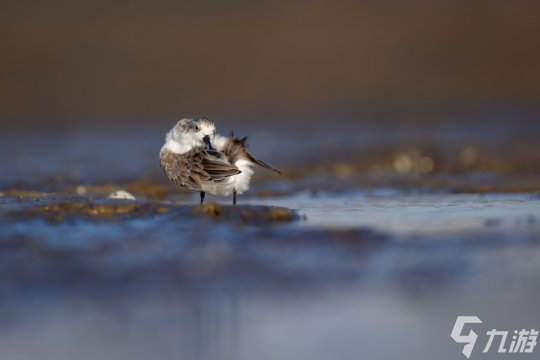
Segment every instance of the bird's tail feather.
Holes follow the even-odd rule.
[[[261,160],[257,159],[252,155],[248,152],[246,152],[247,157],[248,155],[249,160],[258,165],[269,170],[271,170],[281,175],[281,171],[278,170]]]

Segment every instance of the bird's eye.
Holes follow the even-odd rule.
[[[198,131],[199,131],[199,127],[197,126],[195,126],[195,130]]]

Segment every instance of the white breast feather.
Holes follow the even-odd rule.
[[[235,187],[238,194],[241,194],[249,189],[249,185],[251,177],[253,174],[253,163],[247,160],[241,160],[236,161],[235,165],[240,169],[241,173],[237,175],[233,176],[235,183]]]
[[[173,129],[166,135],[166,139],[165,143],[162,148],[161,151],[167,150],[173,153],[180,154],[186,153],[191,150],[196,146],[200,146],[202,145],[194,136],[187,134],[182,134],[174,133],[175,130]]]

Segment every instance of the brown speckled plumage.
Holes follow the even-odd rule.
[[[220,181],[229,176],[236,175],[241,172],[237,167],[225,162],[215,155],[209,153],[204,147],[200,147],[183,154],[178,154],[165,150],[161,154],[160,164],[165,174],[172,183],[191,189],[201,191],[201,181]]]

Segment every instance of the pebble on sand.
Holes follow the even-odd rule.
[[[108,198],[113,199],[133,200],[136,200],[136,198],[130,193],[124,190],[117,190],[109,195]]]

